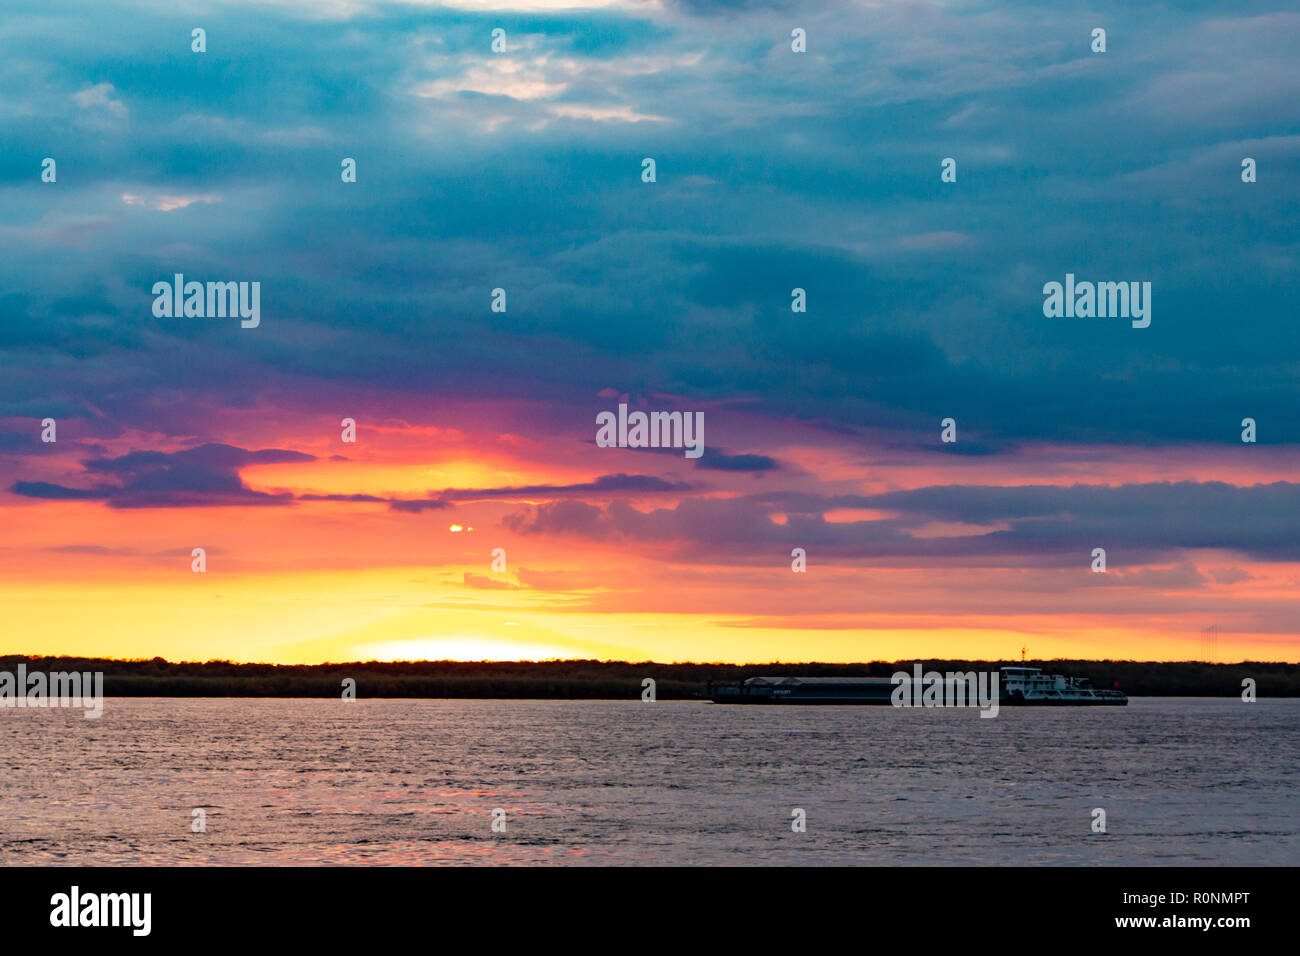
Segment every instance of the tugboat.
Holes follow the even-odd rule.
[[[897,684],[892,678],[858,677],[815,678],[811,677],[754,677],[737,684],[715,684],[710,680],[703,696],[720,704],[890,705]],[[1122,691],[1094,689],[1088,679],[1045,674],[1039,668],[1022,666],[1002,667],[999,672],[999,704],[1015,706],[1060,705],[1126,705],[1129,699]],[[944,675],[945,683],[952,683],[952,675]]]
[[[1117,690],[1094,689],[1087,678],[1066,677],[1061,675],[1046,675],[1038,668],[1022,666],[1000,668],[1001,703],[1008,705],[1099,705],[1122,706],[1128,703],[1127,695]]]

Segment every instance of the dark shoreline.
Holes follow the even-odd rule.
[[[466,662],[442,661],[329,663],[313,665],[240,664],[226,661],[169,662],[161,658],[138,660],[0,655],[0,670],[12,672],[20,662],[29,671],[103,671],[105,697],[279,697],[340,698],[344,679],[355,679],[358,698],[594,699],[640,699],[643,679],[654,678],[657,700],[698,698],[709,682],[735,682],[758,675],[888,677],[899,670],[912,671],[914,660],[896,662],[767,664],[670,663],[567,660],[532,662]],[[1130,696],[1240,697],[1244,678],[1254,678],[1258,697],[1300,697],[1300,663],[1254,662],[1227,664],[1093,660],[1025,661],[1052,673],[1090,678],[1097,688],[1120,688]],[[989,670],[1021,661],[919,660],[925,670],[951,671]]]

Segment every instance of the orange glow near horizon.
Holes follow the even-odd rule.
[[[695,470],[682,456],[613,452],[577,440],[554,448],[500,428],[474,446],[469,428],[391,428],[380,446],[320,443],[311,461],[248,466],[238,476],[251,492],[325,497],[257,505],[113,508],[101,500],[36,500],[0,492],[0,599],[7,610],[3,653],[299,663],[375,659],[519,660],[564,658],[731,662],[858,661],[921,658],[1016,659],[1024,645],[1034,657],[1193,660],[1201,653],[1200,630],[1217,624],[1220,661],[1300,659],[1293,612],[1300,571],[1295,562],[1263,562],[1220,550],[1185,551],[1156,563],[1127,566],[1117,553],[1106,575],[1090,574],[1085,559],[1068,567],[974,555],[959,545],[1009,528],[1000,522],[918,521],[903,532],[927,557],[852,560],[810,548],[806,573],[794,574],[781,535],[820,525],[851,537],[898,521],[897,512],[857,506],[851,496],[953,484],[1008,484],[1006,462],[948,460],[884,467],[843,446],[810,446],[773,428],[772,440],[790,466],[779,476]],[[768,490],[845,496],[815,522],[783,499],[755,515],[754,543],[726,550],[723,532],[694,528],[688,504],[711,501],[729,508]],[[1194,472],[1205,478],[1200,449],[1156,466],[1126,449],[1106,469],[1107,484]],[[1020,485],[1050,484],[1071,472],[1068,450],[1034,450],[1015,463]],[[84,455],[61,439],[59,450],[24,474],[26,480],[64,481]],[[665,531],[636,540],[594,520],[661,521]],[[599,485],[597,476],[650,475],[663,487]],[[530,525],[540,506],[573,518],[574,528]],[[240,447],[295,447],[266,433]],[[191,548],[206,549],[207,572],[191,572]],[[506,550],[508,571],[491,569],[495,548]],[[424,502],[418,508],[390,508],[389,499]],[[449,488],[463,489],[452,502],[436,500]],[[1225,481],[1231,470],[1209,469]]]

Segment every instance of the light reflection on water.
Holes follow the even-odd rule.
[[[728,707],[694,702],[155,699],[109,699],[101,720],[85,720],[77,710],[0,710],[0,863],[110,864],[788,864],[1300,864],[1300,700],[1137,699],[1126,708],[1004,710],[992,721],[972,711],[904,710],[876,707]],[[1108,834],[1090,833],[1093,807],[1107,810]],[[790,832],[791,809],[807,810],[807,833]],[[207,833],[191,833],[191,810],[205,809]],[[507,810],[507,832],[492,833],[492,809]]]

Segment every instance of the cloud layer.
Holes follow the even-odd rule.
[[[1189,633],[1220,619],[1243,633],[1275,635],[1299,580],[1300,337],[1295,330],[1300,184],[1300,15],[1282,3],[1196,4],[1142,14],[1108,3],[1081,17],[1061,4],[777,3],[420,4],[372,2],[233,4],[193,14],[145,0],[92,4],[74,24],[32,0],[16,0],[0,29],[0,191],[0,515],[13,530],[0,556],[46,555],[54,579],[101,573],[91,560],[161,561],[211,530],[217,551],[250,575],[439,566],[443,603],[527,599],[533,615],[594,614],[553,625],[574,640],[604,619],[662,632],[656,613],[700,614],[694,631],[739,626],[788,636],[835,621],[869,631],[868,608],[924,651],[952,630],[987,633],[985,570],[1001,566],[1020,583],[1000,604],[1056,635],[1088,624],[1051,620],[1041,594],[1095,591],[1088,554],[1107,547],[1115,581],[1145,594],[1126,611],[1129,636]],[[622,401],[639,410],[703,411],[710,441],[702,458],[594,446],[594,416]],[[179,273],[197,281],[260,281],[262,322],[253,330],[229,318],[155,318],[150,287]],[[1043,284],[1070,273],[1082,280],[1151,281],[1153,322],[1043,316]],[[484,553],[427,544],[452,521],[455,542],[486,533],[531,552],[527,575],[486,578]],[[784,594],[796,546],[827,571],[799,600]],[[908,578],[871,592],[842,575],[887,567]],[[644,578],[637,590],[608,579],[624,563]],[[715,636],[699,654],[747,655]],[[1107,53],[1090,51],[1092,27],[1107,28]],[[207,30],[207,53],[190,52],[194,25]],[[358,442],[340,441],[343,418],[357,422]],[[956,159],[957,182],[940,181],[943,158]],[[58,442],[40,441],[45,418],[58,421]],[[1258,181],[1242,183],[1242,158],[1256,160]],[[807,53],[791,52],[793,28],[806,31]],[[57,161],[57,182],[41,182],[44,158]],[[1241,442],[1244,418],[1256,421],[1258,442]],[[1188,591],[1215,595],[1211,607],[1188,604]],[[344,158],[356,160],[356,183],[340,178]],[[939,440],[949,417],[958,441]]]

